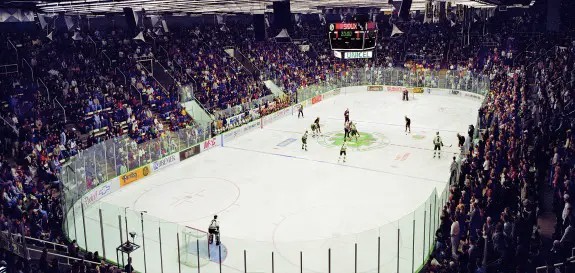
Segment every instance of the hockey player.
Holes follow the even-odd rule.
[[[405,130],[406,134],[408,132],[410,133],[411,132],[410,129],[411,119],[406,116],[405,117]]]
[[[458,133],[457,135],[458,141],[458,147],[461,148],[464,146],[465,142],[465,136],[462,135]]]
[[[441,158],[441,148],[443,145],[443,143],[441,138],[439,135],[439,131],[438,133],[437,131],[436,136],[433,141],[434,147],[434,159],[438,154],[438,158]]]
[[[349,121],[349,109],[347,108],[344,113],[344,123],[350,122]]]
[[[298,110],[298,119],[300,118],[300,114],[302,118],[304,117],[303,110],[303,105],[300,104]]]
[[[213,238],[215,235],[216,241],[216,245],[220,245],[220,235],[219,224],[217,220],[217,215],[214,215],[214,217],[212,220],[208,229],[209,233],[209,244],[212,244],[213,242]]]
[[[347,162],[346,161],[346,155],[347,143],[344,139],[344,141],[340,149],[340,153],[338,161],[338,164],[342,158],[343,156],[343,163]]]
[[[350,131],[350,138],[355,136],[355,140],[357,143],[358,137],[360,137],[359,132],[358,132],[354,123],[350,121],[349,123]]]
[[[302,150],[308,151],[307,150],[307,142],[308,132],[306,129],[306,131],[302,137]]]
[[[320,118],[318,117],[317,117],[314,122],[315,125],[316,123],[316,128],[318,132],[319,133],[321,134],[320,122]]]
[[[405,101],[409,101],[408,93],[409,95],[409,93],[407,89],[406,89],[401,93],[403,93],[402,100]]]
[[[348,139],[349,137],[350,139],[350,130],[351,130],[350,126],[350,122],[346,122],[344,125],[344,141]]]
[[[475,130],[475,128],[473,124],[471,124],[470,126],[469,124],[468,132],[468,136],[470,140],[473,139]]]

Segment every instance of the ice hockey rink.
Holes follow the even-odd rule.
[[[343,89],[341,94],[305,108],[303,118],[298,118],[297,112],[239,137],[232,141],[188,159],[119,190],[102,199],[99,205],[86,209],[86,227],[98,217],[98,209],[114,211],[104,229],[107,241],[119,241],[117,214],[124,215],[124,208],[146,213],[129,216],[128,226],[137,233],[136,242],[143,243],[140,225],[145,226],[146,272],[179,272],[176,235],[185,226],[206,231],[214,214],[220,220],[222,248],[209,250],[211,256],[191,266],[181,264],[181,272],[211,272],[220,272],[218,260],[222,258],[222,272],[272,272],[272,251],[274,272],[379,272],[396,272],[400,255],[400,272],[412,272],[412,256],[417,269],[421,264],[426,239],[412,231],[412,217],[405,218],[424,206],[432,192],[444,190],[448,181],[452,157],[458,153],[456,133],[467,135],[468,126],[476,122],[480,100],[458,96],[430,94],[418,94],[408,102],[401,100],[401,94],[396,92],[347,92]],[[344,114],[346,107],[361,136],[359,143],[349,144],[346,163],[338,162],[340,139],[343,134]],[[433,158],[433,138],[437,131],[443,139],[444,145],[441,159]],[[316,117],[320,117],[322,136],[312,138],[310,126]],[[143,272],[143,254],[140,249],[132,254],[137,271]],[[195,243],[180,250],[180,256],[197,253]],[[301,137],[309,129],[308,151],[301,150]],[[411,118],[411,132],[406,134],[404,116]],[[403,225],[407,231],[398,236],[398,231]],[[197,235],[198,241],[204,244],[202,235]],[[159,233],[163,235],[160,249]],[[78,234],[78,240],[83,240],[83,234]],[[244,270],[244,250],[247,266]],[[87,242],[93,246],[99,242]]]

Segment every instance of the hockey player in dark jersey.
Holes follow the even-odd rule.
[[[464,146],[465,142],[465,136],[462,135],[458,133],[457,135],[458,141],[458,147],[460,147],[460,148]]]
[[[314,122],[314,124],[316,124],[317,129],[318,133],[322,134],[321,133],[320,123],[320,119],[321,118],[317,117]]]
[[[405,132],[409,132],[409,133],[411,132],[410,127],[411,123],[411,119],[406,116],[405,117]]]
[[[350,122],[349,121],[349,109],[347,108],[344,113],[344,123]]]

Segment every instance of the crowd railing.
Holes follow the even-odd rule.
[[[222,245],[209,244],[207,231],[164,220],[131,207],[122,207],[100,200],[108,191],[115,190],[103,186],[106,181],[119,178],[124,184],[131,183],[131,176],[144,175],[161,159],[173,157],[182,160],[212,146],[215,139],[211,137],[209,128],[186,128],[175,132],[167,132],[160,137],[143,143],[137,143],[127,137],[115,138],[93,146],[73,157],[61,172],[61,179],[64,189],[63,199],[65,216],[64,229],[69,239],[76,240],[81,248],[90,251],[97,251],[105,258],[122,264],[128,258],[117,254],[118,246],[128,240],[142,247],[131,254],[136,269],[142,272],[257,272],[395,272],[418,272],[427,260],[435,245],[435,232],[439,226],[441,211],[449,195],[449,182],[433,191],[426,200],[405,216],[379,227],[357,233],[308,241],[284,242],[255,241],[229,237],[222,233]],[[485,95],[489,87],[489,77],[466,71],[444,71],[379,68],[359,68],[336,74],[326,75],[325,80],[297,90],[297,104],[312,100],[320,94],[327,95],[340,87],[366,85],[378,85],[450,89]],[[263,102],[259,101],[251,105],[239,106],[243,110]],[[133,231],[137,235],[128,237]]]

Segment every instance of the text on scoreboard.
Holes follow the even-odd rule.
[[[360,23],[356,22],[350,23],[333,23],[329,25],[329,37],[332,50],[365,50],[372,49],[376,46],[377,38],[377,24],[373,22]]]

